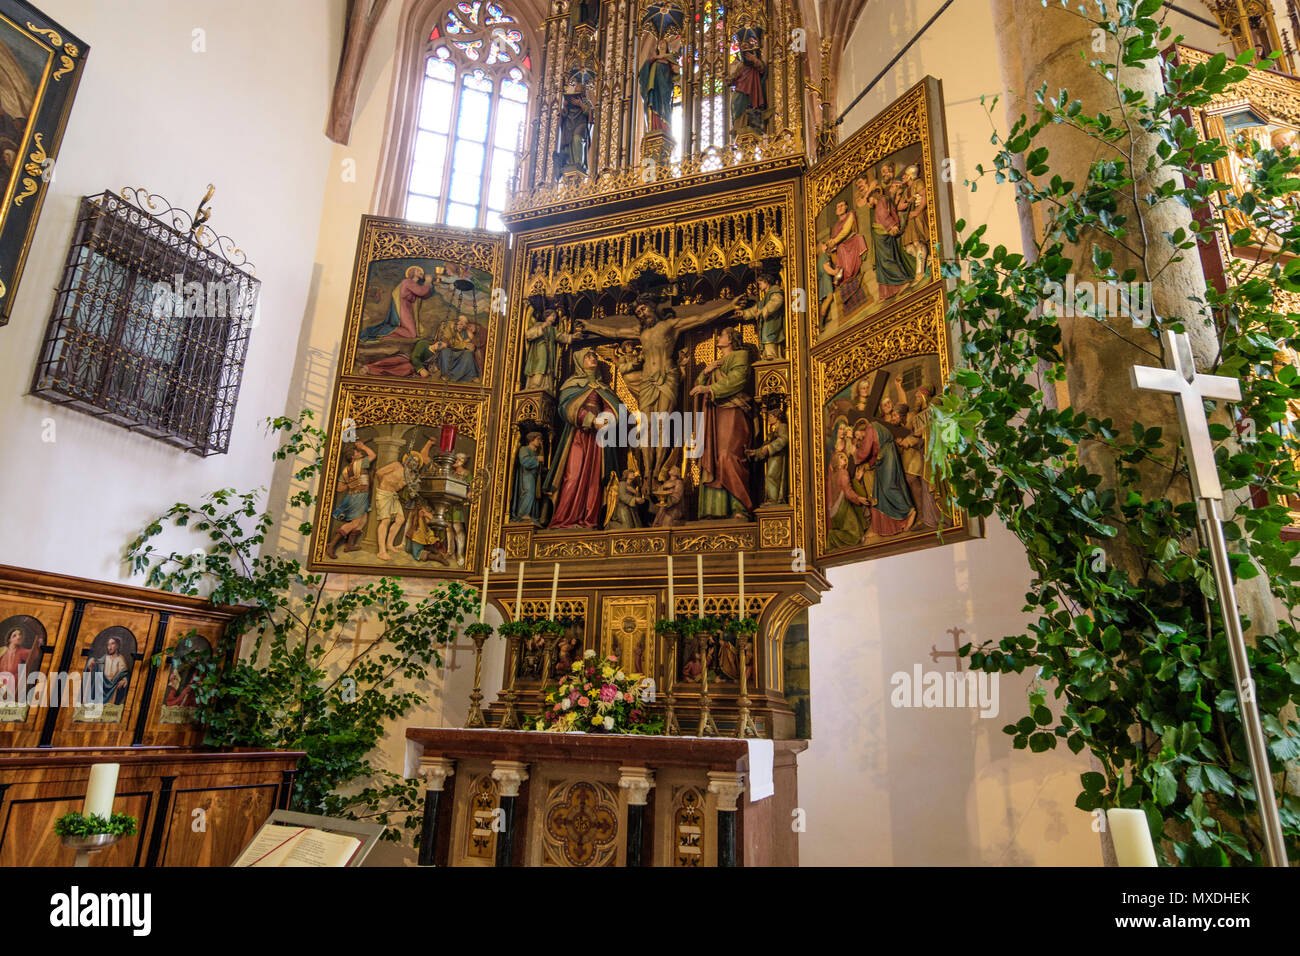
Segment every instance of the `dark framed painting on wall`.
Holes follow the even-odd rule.
[[[4,189],[0,215],[0,325],[7,324],[45,194],[53,174],[55,162],[88,51],[87,44],[22,0],[0,0],[0,182]]]

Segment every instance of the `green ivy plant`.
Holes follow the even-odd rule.
[[[1024,632],[962,649],[976,669],[1035,674],[1027,715],[1004,728],[1018,749],[1088,751],[1100,769],[1082,774],[1077,807],[1094,813],[1109,807],[1142,808],[1167,862],[1203,865],[1258,865],[1264,860],[1254,794],[1209,554],[1196,535],[1197,516],[1177,435],[1138,421],[1125,430],[1073,408],[1054,408],[1044,393],[1065,377],[1062,323],[1048,303],[1069,274],[1093,282],[1150,283],[1200,244],[1214,242],[1230,211],[1254,228],[1231,229],[1233,243],[1263,245],[1259,259],[1234,262],[1225,290],[1213,289],[1185,315],[1158,315],[1149,326],[1150,339],[1133,349],[1133,364],[1163,365],[1162,330],[1182,331],[1198,307],[1212,314],[1219,338],[1218,361],[1205,371],[1240,378],[1244,399],[1231,410],[1208,403],[1223,487],[1245,500],[1226,518],[1234,571],[1241,580],[1263,575],[1283,615],[1271,633],[1255,633],[1249,656],[1275,777],[1300,751],[1294,705],[1300,692],[1300,648],[1296,626],[1298,542],[1282,536],[1289,515],[1283,497],[1297,494],[1297,435],[1287,409],[1300,399],[1300,376],[1288,358],[1300,344],[1300,316],[1288,310],[1280,293],[1300,293],[1297,157],[1287,152],[1244,146],[1250,187],[1240,196],[1208,173],[1233,144],[1200,138],[1184,117],[1247,78],[1254,54],[1194,64],[1164,61],[1160,52],[1179,40],[1155,20],[1161,0],[1120,0],[1069,10],[1112,39],[1110,55],[1084,51],[1082,68],[1098,71],[1115,92],[1111,106],[1091,113],[1066,90],[1035,90],[1028,112],[992,138],[997,155],[968,186],[989,177],[1014,184],[1018,202],[1038,208],[1046,228],[1028,256],[985,241],[986,226],[959,223],[955,254],[942,269],[954,283],[948,315],[964,331],[953,386],[933,411],[939,473],[958,505],[977,517],[995,515],[1024,545],[1034,578],[1024,604],[1032,619]],[[1042,132],[1065,123],[1097,144],[1085,183],[1055,175]],[[1192,211],[1192,225],[1163,236],[1173,253],[1157,255],[1147,221],[1162,204],[1180,204]],[[1278,789],[1290,859],[1300,856],[1300,799]],[[1125,84],[1126,71],[1154,65],[1164,70],[1164,91],[1156,96]],[[1140,267],[1116,268],[1112,251],[1123,248]],[[1114,322],[1097,306],[1079,321]],[[1093,250],[1087,262],[1070,258],[1071,247]],[[1153,154],[1139,148],[1147,136],[1157,143]]]
[[[86,837],[100,835],[134,836],[137,832],[138,823],[136,818],[128,814],[116,813],[106,818],[98,814],[85,815],[79,812],[70,812],[57,819],[54,825],[54,833],[60,837]]]
[[[264,491],[240,493],[225,488],[206,495],[199,504],[176,504],[146,527],[127,547],[126,558],[133,572],[146,575],[146,585],[184,594],[205,594],[215,603],[243,607],[212,654],[197,659],[196,702],[207,745],[303,751],[290,802],[290,809],[383,823],[385,840],[400,841],[404,831],[419,831],[423,794],[418,781],[373,765],[371,755],[388,727],[427,700],[415,687],[443,662],[437,648],[455,640],[457,628],[477,607],[475,590],[453,581],[420,600],[408,599],[399,578],[382,577],[341,588],[328,588],[331,575],[312,573],[273,546],[277,535],[311,536],[311,522],[286,527],[262,505]],[[281,440],[273,458],[295,461],[294,480],[303,488],[290,497],[288,507],[310,508],[317,499],[314,487],[321,477],[325,436],[306,409],[295,418],[277,417],[267,423]],[[167,527],[186,528],[202,537],[207,547],[190,552],[157,550],[153,543]],[[356,636],[362,620],[368,621],[361,653],[342,652],[340,642]]]

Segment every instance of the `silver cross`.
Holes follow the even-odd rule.
[[[1167,356],[1168,368],[1132,366],[1131,379],[1134,388],[1174,394],[1188,461],[1188,468],[1195,498],[1221,500],[1223,496],[1203,401],[1209,398],[1230,401],[1241,401],[1239,380],[1230,377],[1197,374],[1188,335],[1165,330],[1163,334]]]

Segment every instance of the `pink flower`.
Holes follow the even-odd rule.
[[[633,695],[629,692],[625,692],[623,696],[625,702],[630,703],[633,701]]]
[[[557,703],[553,706],[553,710],[557,712],[561,710],[561,704]]]
[[[577,703],[581,707],[586,707],[590,705],[590,702],[588,698],[583,696],[578,699]]]
[[[608,660],[611,662],[617,662],[618,660],[617,656],[613,655],[609,655]]]
[[[594,668],[588,667],[585,672],[587,677],[593,676],[595,672]]]
[[[618,694],[617,689],[612,685],[606,684],[600,689],[599,696],[602,701],[608,703],[612,702],[617,698]]]

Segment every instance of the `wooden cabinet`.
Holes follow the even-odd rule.
[[[121,765],[114,811],[137,817],[140,832],[91,857],[91,866],[228,866],[274,809],[286,806],[300,753],[255,751],[204,752],[177,748],[136,747],[101,749],[44,748],[0,751],[0,866],[69,866],[75,857],[53,832],[53,822],[65,813],[81,810],[92,764],[113,761]]]

